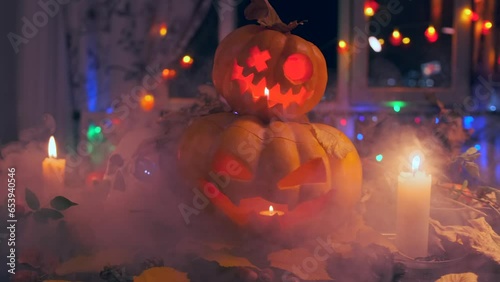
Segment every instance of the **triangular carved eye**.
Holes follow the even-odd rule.
[[[253,174],[245,163],[237,157],[223,151],[219,151],[215,156],[212,168],[213,168],[216,173],[222,174],[222,173],[227,175],[233,179],[247,181],[253,179]]]
[[[323,158],[315,158],[303,164],[298,168],[293,171],[280,180],[278,184],[279,189],[283,189],[292,188],[299,185],[309,184],[313,184],[326,183],[327,178],[326,171],[326,167]]]

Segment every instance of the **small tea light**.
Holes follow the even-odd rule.
[[[284,212],[282,211],[275,211],[272,205],[270,207],[269,205],[269,210],[263,211],[262,211],[258,214],[265,216],[272,216],[276,215],[280,216],[284,215]]]

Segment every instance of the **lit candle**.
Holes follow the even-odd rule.
[[[258,214],[266,216],[272,216],[276,215],[280,216],[284,215],[284,212],[282,211],[275,211],[272,205],[269,208],[269,210],[263,211],[262,211]]]
[[[57,159],[57,148],[55,140],[52,135],[49,140],[48,149],[48,158],[45,158],[42,165],[43,167],[44,193],[48,196],[55,190],[61,189],[64,181],[64,177],[66,161],[65,159]]]
[[[421,160],[420,156],[416,155],[412,161],[412,173],[403,172],[399,175],[398,180],[397,201],[396,244],[400,252],[412,258],[422,257],[426,257],[428,253],[428,240],[430,207],[431,185],[431,176],[418,171]]]
[[[266,97],[268,101],[269,99],[269,93],[270,95],[269,90],[266,86],[264,90],[264,94]]]

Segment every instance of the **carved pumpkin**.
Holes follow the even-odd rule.
[[[248,19],[259,19],[260,25],[248,25],[235,30],[222,40],[216,51],[213,70],[213,82],[217,90],[238,113],[258,115],[262,117],[283,116],[289,119],[305,114],[318,104],[324,93],[327,83],[327,70],[325,58],[319,49],[315,45],[296,35],[292,35],[290,31],[300,23],[295,22],[285,26],[276,14],[274,19],[267,22],[251,14],[260,14],[251,4],[244,13]],[[275,14],[274,10],[269,5],[267,13]]]
[[[325,211],[332,210],[340,217],[341,211],[350,211],[359,199],[362,179],[361,163],[357,152],[350,140],[341,132],[327,125],[306,123],[274,121],[265,124],[255,116],[226,113],[219,113],[203,117],[193,122],[182,137],[179,153],[180,167],[189,180],[199,182],[198,187],[215,206],[220,211],[240,226],[248,226],[260,211],[265,211],[272,205],[275,210],[284,211],[285,215],[277,217],[283,229],[295,227],[321,216]]]

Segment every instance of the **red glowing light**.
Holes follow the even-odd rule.
[[[436,42],[438,39],[438,34],[433,26],[430,26],[426,29],[425,34],[425,35],[427,39],[430,43]]]
[[[416,124],[420,124],[421,122],[421,118],[419,117],[415,117],[414,121]]]
[[[372,16],[378,11],[379,5],[375,0],[367,0],[364,5],[364,14],[369,17]]]
[[[307,81],[311,78],[313,70],[312,62],[310,60],[306,55],[297,53],[298,54],[293,54],[288,57],[285,62],[283,66],[284,75],[290,80],[296,83],[303,83]]]
[[[347,120],[343,118],[343,119],[340,120],[341,127],[342,126],[346,126],[347,124]]]
[[[248,66],[251,67],[255,67],[258,72],[260,72],[267,69],[268,67],[267,65],[267,61],[271,59],[271,58],[270,54],[268,50],[260,51],[258,47],[253,47],[250,51],[250,56],[247,61]]]
[[[473,12],[471,19],[471,20],[475,22],[479,20],[479,15],[475,12]]]
[[[390,38],[390,43],[395,46],[399,46],[401,43],[401,32],[400,34],[399,30],[394,30],[391,37]]]

